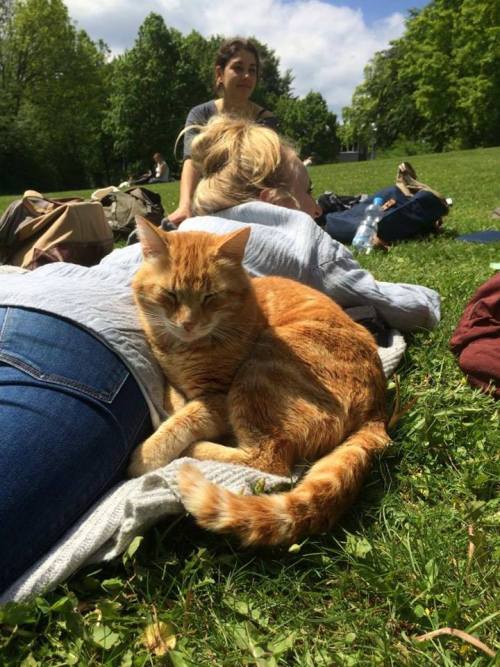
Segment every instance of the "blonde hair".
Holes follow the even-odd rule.
[[[285,200],[294,199],[289,189],[298,161],[295,151],[273,130],[250,121],[225,114],[217,114],[204,126],[199,127],[199,134],[193,139],[191,158],[201,177],[193,197],[192,208],[194,215],[210,214],[246,202],[260,198],[260,193],[264,190],[269,190],[268,199],[277,204]]]

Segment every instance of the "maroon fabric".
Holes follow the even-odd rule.
[[[451,350],[458,356],[459,365],[467,376],[470,384],[492,393],[496,398],[500,398],[500,272],[481,285],[468,304],[450,341]]]

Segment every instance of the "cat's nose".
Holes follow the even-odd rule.
[[[183,327],[185,331],[190,332],[193,330],[194,326],[195,326],[193,322],[187,321],[186,321],[182,323],[182,327]]]

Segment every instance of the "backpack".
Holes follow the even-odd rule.
[[[56,261],[64,261],[89,266],[96,264],[113,249],[113,236],[109,226],[105,219],[102,207],[99,203],[83,201],[79,198],[67,199],[49,199],[37,192],[29,190],[24,193],[23,198],[12,203],[0,218],[0,263],[31,269]]]
[[[380,197],[384,200],[383,208],[385,212],[378,224],[378,237],[389,244],[395,241],[425,236],[438,230],[441,223],[441,218],[449,212],[449,207],[445,199],[438,193],[426,185],[417,181],[414,169],[407,161],[399,165],[396,180],[396,185],[385,188],[366,198],[345,211],[326,213],[324,230],[331,236],[342,243],[351,243],[358,227],[364,217],[367,206],[372,203],[375,197]]]
[[[91,198],[100,201],[104,209],[104,214],[116,238],[126,238],[135,228],[135,216],[139,215],[159,226],[164,215],[164,211],[159,194],[142,187],[136,187],[124,191],[108,189],[94,192]]]

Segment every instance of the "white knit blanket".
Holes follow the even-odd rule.
[[[90,563],[109,560],[126,550],[133,539],[154,523],[167,516],[179,514],[184,511],[177,489],[177,474],[180,465],[188,460],[184,458],[174,461],[163,468],[140,477],[120,483],[89,510],[44,557],[37,562],[0,596],[0,604],[12,600],[23,600],[53,587],[67,578],[82,566]],[[250,494],[256,482],[262,480],[267,490],[290,480],[264,473],[248,467],[207,461],[193,461],[200,467],[207,479],[234,491]],[[403,336],[393,330],[391,347],[378,349],[386,376],[390,376],[397,366],[406,348]]]

